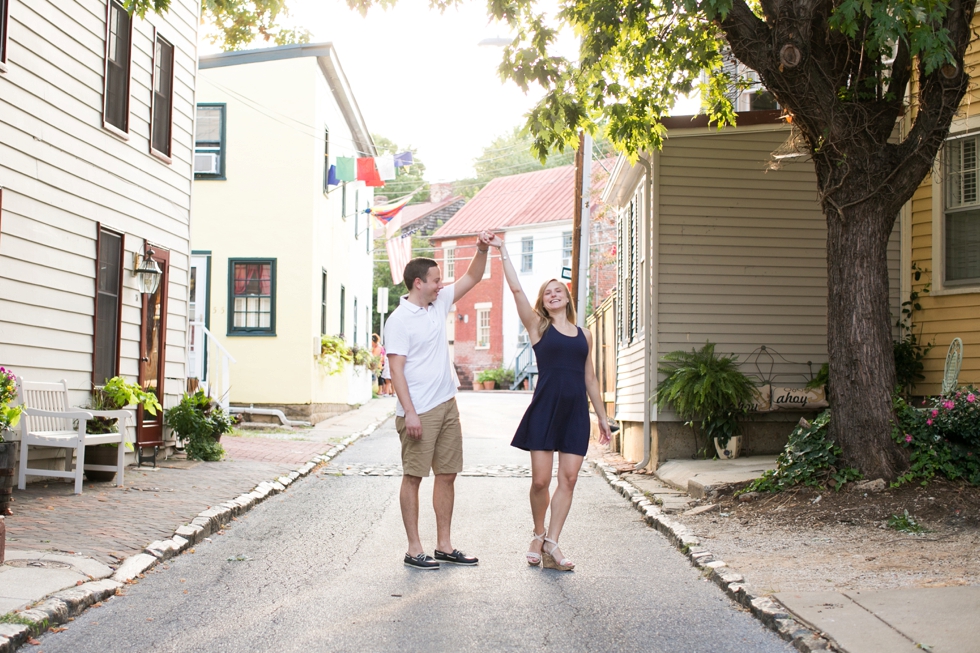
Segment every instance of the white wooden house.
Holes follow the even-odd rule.
[[[198,0],[173,0],[167,13],[132,19],[118,0],[0,1],[0,364],[31,381],[67,379],[74,405],[85,405],[93,386],[118,373],[157,392],[165,405],[174,403],[185,388],[185,349],[197,40],[200,6]],[[133,274],[135,258],[150,251],[164,274],[158,291],[142,295]],[[131,436],[149,447],[164,443],[162,417],[144,416]]]
[[[647,457],[652,468],[671,458],[690,457],[694,451],[693,435],[672,412],[647,406],[658,382],[657,365],[665,353],[702,347],[707,340],[716,344],[716,354],[737,354],[744,372],[773,387],[801,389],[827,360],[826,325],[826,223],[817,198],[816,176],[807,157],[785,157],[775,170],[771,165],[791,133],[775,110],[739,114],[738,128],[709,128],[705,118],[677,117],[666,120],[667,134],[662,151],[646,154],[634,166],[621,156],[604,191],[604,201],[618,208],[618,245],[616,417],[623,425],[618,444],[627,459],[638,462]],[[801,412],[791,410],[753,413],[745,427],[747,453],[778,453]],[[899,315],[900,224],[896,224],[889,252],[892,315]]]

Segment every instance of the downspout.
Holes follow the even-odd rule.
[[[644,302],[643,383],[644,410],[643,415],[643,459],[634,468],[638,470],[643,469],[649,464],[651,456],[651,393],[652,355],[653,351],[652,338],[656,325],[653,324],[653,298],[651,290],[651,283],[654,267],[651,244],[653,235],[653,170],[650,162],[641,155],[638,159],[645,169],[645,208],[646,218],[644,222],[643,254],[647,269],[642,281]]]

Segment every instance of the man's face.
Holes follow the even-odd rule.
[[[444,285],[442,281],[441,273],[438,266],[433,266],[428,271],[424,283],[420,278],[417,282],[421,295],[421,299],[427,304],[435,301],[439,292],[443,289]]]

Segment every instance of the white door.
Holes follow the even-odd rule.
[[[190,316],[188,356],[188,377],[196,378],[202,381],[207,381],[207,357],[206,340],[204,331],[209,303],[208,298],[209,287],[208,286],[210,257],[203,255],[191,255],[191,261],[189,287],[189,312]]]

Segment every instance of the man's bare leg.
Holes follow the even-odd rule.
[[[454,504],[454,482],[457,474],[451,474],[439,474],[435,475],[433,495],[433,507],[435,512],[437,528],[437,550],[450,554],[453,550],[451,542],[451,527]],[[417,516],[418,504],[416,500],[416,514]]]
[[[403,521],[408,541],[408,556],[416,556],[424,552],[420,539],[418,525],[419,515],[419,490],[422,478],[405,474],[402,478],[400,493],[400,504]]]

